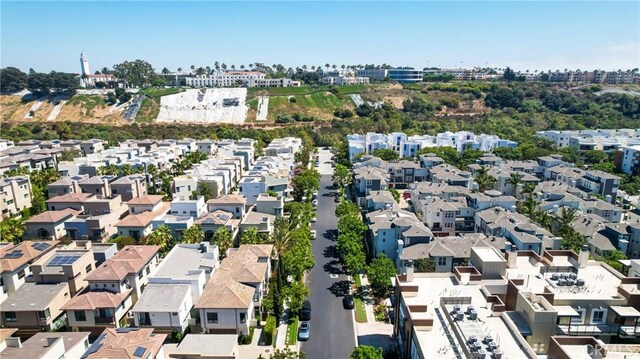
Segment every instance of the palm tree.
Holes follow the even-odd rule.
[[[123,176],[127,176],[133,174],[133,170],[132,166],[128,164],[125,164],[120,167],[119,174],[121,174]]]
[[[476,175],[474,178],[476,182],[478,185],[478,190],[479,192],[483,192],[492,187],[495,182],[496,182],[495,178],[489,175],[487,170],[485,166],[481,166]]]
[[[558,218],[562,227],[565,228],[570,228],[573,221],[575,220],[576,216],[576,208],[572,208],[564,206],[563,206],[559,214]]]
[[[346,67],[346,65],[342,64],[341,66],[342,67],[340,68],[344,70]]]
[[[213,243],[218,246],[219,252],[221,257],[223,258],[226,256],[227,250],[233,246],[233,240],[232,235],[228,228],[223,226],[218,229],[214,234],[212,240]]]
[[[214,67],[216,70],[217,71],[221,70],[220,69],[220,65],[219,61],[215,61],[214,63]]]
[[[523,203],[521,210],[523,214],[527,215],[530,219],[533,219],[535,215],[537,206],[538,205],[536,201],[531,197],[528,197]]]
[[[522,194],[529,196],[527,197],[532,197],[535,190],[535,185],[532,183],[525,183],[522,190]]]
[[[242,63],[242,65],[240,65],[240,69],[243,70],[245,69],[245,67]]]
[[[180,67],[176,70],[180,73],[181,73],[183,69]]]
[[[191,65],[190,68],[192,71],[195,70],[195,65]]]
[[[210,66],[206,66],[206,74],[210,75],[212,72],[212,70]]]
[[[150,234],[145,239],[145,244],[150,245],[156,245],[160,247],[160,252],[165,252],[168,248],[173,240],[173,236],[171,230],[168,226],[164,225],[160,225]]]
[[[514,197],[518,198],[518,188],[522,183],[522,179],[519,173],[511,173],[510,177],[505,181],[507,185],[508,184],[512,185],[514,190],[513,191]]]
[[[282,217],[277,217],[274,222],[273,232],[270,238],[270,242],[274,245],[274,256],[277,258],[289,248],[291,236],[291,232],[294,228],[291,227],[291,223],[288,218]]]
[[[231,65],[231,69],[234,70],[236,69],[236,66],[235,65]]]
[[[6,219],[0,223],[0,242],[17,242],[21,239],[24,234],[25,230],[25,226],[22,220],[17,218]]]
[[[316,67],[314,64],[311,68],[312,71],[315,71]]]
[[[166,75],[170,73],[170,70],[166,67],[165,66],[162,70],[162,74]]]
[[[332,66],[333,70],[336,70],[337,69],[337,65],[333,64]]]
[[[99,173],[102,175],[110,175],[117,176],[119,173],[119,168],[114,164],[109,164],[108,166],[102,167],[99,169]]]
[[[204,232],[201,227],[197,224],[194,224],[185,231],[183,232],[182,241],[184,243],[193,243],[191,244],[203,242],[204,238]]]
[[[222,63],[221,68],[224,70],[228,69],[227,68],[227,64],[226,63]]]
[[[330,64],[328,63],[325,64],[325,67],[327,72],[330,67]]]

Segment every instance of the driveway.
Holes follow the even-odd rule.
[[[320,158],[321,187],[318,196],[317,222],[312,225],[317,232],[317,239],[313,241],[313,251],[316,262],[314,267],[307,276],[307,283],[310,289],[310,301],[312,309],[311,330],[310,340],[302,344],[301,350],[311,359],[337,359],[348,358],[355,346],[354,322],[352,313],[342,308],[342,296],[348,292],[350,284],[347,276],[343,274],[335,249],[335,242],[337,234],[337,220],[335,213],[334,191],[327,188],[332,185],[331,174],[332,170],[330,165],[325,162],[330,160],[331,155],[329,151],[319,150]]]

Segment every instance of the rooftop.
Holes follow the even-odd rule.
[[[170,278],[174,279],[189,278],[194,275],[189,272],[195,269],[214,269],[219,265],[218,256],[214,254],[215,245],[210,245],[210,250],[204,253],[201,249],[201,244],[177,244],[167,255],[158,266],[156,272],[151,276],[155,278]]]
[[[191,288],[189,284],[149,284],[145,287],[144,291],[132,309],[132,312],[179,312],[185,299],[190,293]]]
[[[160,350],[167,334],[154,334],[153,329],[131,328],[107,328],[96,340],[85,353],[82,359],[128,358],[132,359],[143,358],[154,358]]]
[[[160,248],[159,246],[149,245],[128,245],[98,267],[92,272],[87,275],[86,281],[102,281],[109,280],[120,281],[130,274],[135,274],[144,268],[144,266],[152,260],[157,254]]]
[[[48,252],[54,249],[58,243],[58,241],[35,242],[31,241],[24,241],[19,244],[8,244],[0,247],[0,273],[9,272],[16,270],[38,258],[43,254]]]
[[[44,358],[51,348],[51,340],[62,340],[65,352],[67,351],[80,343],[88,340],[89,332],[39,332],[27,340],[21,343],[21,347],[8,347],[0,352],[0,358],[5,359],[43,358]]]
[[[50,304],[54,298],[64,291],[69,292],[68,284],[66,282],[55,284],[25,283],[0,304],[0,311],[44,311]]]

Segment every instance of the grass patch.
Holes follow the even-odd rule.
[[[75,95],[66,103],[69,105],[76,106],[80,106],[84,108],[86,116],[93,116],[93,111],[95,107],[105,107],[106,105],[104,97],[97,95]]]
[[[295,95],[293,96],[307,95],[319,92],[325,92],[330,90],[330,86],[326,85],[319,86],[312,86],[290,87],[253,88],[247,88],[247,99],[259,96],[288,96]],[[372,85],[347,85],[343,86],[335,86],[339,94],[350,94],[363,92]]]
[[[354,281],[356,285],[356,287],[358,290],[361,286],[361,276],[359,274],[355,274],[354,276],[353,274]]]
[[[178,93],[183,92],[183,89],[179,88],[175,88],[174,87],[170,88],[149,88],[142,91],[142,93],[143,93],[149,97],[150,97],[159,102],[161,97],[163,96],[170,95]]]
[[[151,98],[145,98],[142,102],[139,110],[136,116],[136,122],[145,122],[150,123],[154,121],[157,117],[159,113],[160,109],[160,105]]]
[[[356,321],[360,323],[366,323],[367,321],[367,317],[366,312],[365,305],[363,301],[359,296],[355,296],[354,298],[355,304],[355,311]]]
[[[252,98],[254,99],[247,100],[246,103],[249,108],[257,111],[258,107],[258,99],[256,98]]]
[[[311,116],[321,119],[332,119],[334,110],[344,108],[353,109],[354,105],[350,98],[341,98],[330,92],[326,91],[302,95],[296,95],[296,102],[289,102],[288,96],[273,96],[269,98],[269,112],[268,116],[270,120],[275,120],[277,115],[286,113],[291,114],[298,113],[302,115]]]
[[[276,319],[274,316],[270,315],[267,318],[263,331],[264,336],[266,345],[271,345],[275,346],[276,342],[276,336],[277,330],[276,323]]]
[[[294,318],[289,320],[287,328],[286,345],[295,345],[297,341],[297,334],[299,321],[298,317],[294,317]]]

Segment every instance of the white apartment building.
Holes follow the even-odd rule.
[[[636,175],[640,174],[640,145],[635,145],[637,146],[622,147],[622,159],[619,166],[620,170],[625,173],[631,175]]]

